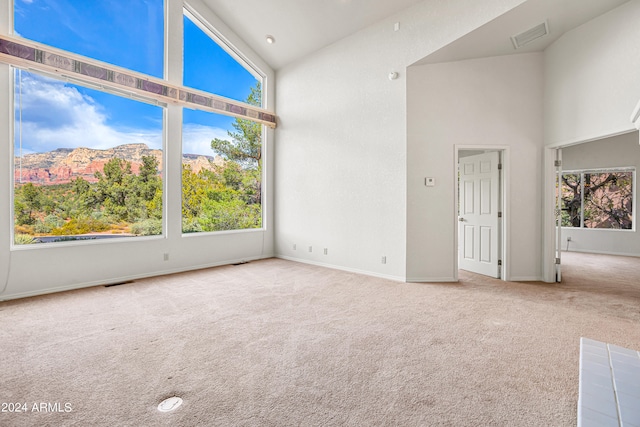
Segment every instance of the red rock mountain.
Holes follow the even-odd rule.
[[[30,182],[41,185],[50,185],[67,183],[76,178],[81,177],[90,182],[96,182],[95,172],[102,172],[105,164],[113,158],[119,158],[130,162],[134,173],[138,173],[144,156],[153,156],[158,160],[159,170],[162,171],[163,163],[162,151],[157,149],[151,149],[144,144],[127,144],[104,150],[85,148],[70,149],[66,148],[60,148],[50,152],[27,154],[21,158],[15,157],[15,163],[14,174],[16,183],[26,183]],[[188,164],[195,173],[203,169],[211,169],[212,163],[219,164],[224,162],[223,158],[202,155],[187,154],[183,156],[183,164]]]

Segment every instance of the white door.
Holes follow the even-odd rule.
[[[465,270],[497,278],[500,276],[499,260],[499,215],[500,197],[499,152],[489,152],[487,153],[460,158],[459,163],[459,252],[458,256],[459,268]]]

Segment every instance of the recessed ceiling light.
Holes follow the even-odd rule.
[[[269,44],[274,44],[275,42],[275,38],[271,35],[267,35],[266,38],[266,42]]]

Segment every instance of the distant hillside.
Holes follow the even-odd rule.
[[[131,163],[133,172],[137,174],[140,168],[143,156],[154,156],[158,161],[160,172],[163,168],[162,150],[151,149],[144,144],[125,144],[110,149],[102,150],[86,148],[71,149],[67,148],[60,148],[50,152],[24,155],[21,162],[19,157],[15,157],[15,182],[49,185],[67,183],[76,178],[81,177],[90,182],[96,182],[95,172],[102,172],[105,164],[113,158],[123,159]],[[182,163],[190,165],[193,172],[198,172],[203,169],[210,169],[213,163],[220,164],[225,161],[220,157],[189,154],[184,154]]]

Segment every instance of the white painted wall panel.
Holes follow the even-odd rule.
[[[409,280],[452,280],[456,277],[455,264],[456,244],[454,238],[457,221],[454,198],[456,182],[455,145],[472,146],[500,146],[509,148],[507,171],[509,203],[506,228],[510,229],[508,263],[510,279],[539,279],[541,275],[542,132],[543,53],[526,54],[410,67],[409,71],[408,92],[408,209],[407,276]],[[436,187],[423,186],[424,176],[435,177]]]
[[[640,0],[632,0],[619,7],[565,34],[545,51],[545,144],[556,146],[608,136],[634,129],[630,117],[640,98],[640,81],[638,74],[640,63]]]
[[[276,134],[276,251],[278,256],[403,280],[406,276],[406,237],[416,231],[407,227],[407,161],[406,102],[407,84],[406,67],[522,2],[517,0],[495,0],[479,2],[469,0],[427,1],[353,35],[277,72],[277,110],[280,120]],[[399,72],[399,79],[390,82],[387,76],[392,71]],[[401,22],[400,31],[393,31],[394,22]],[[440,242],[436,239],[428,243],[437,248]],[[317,249],[327,247],[328,255]],[[386,256],[386,264],[381,263],[382,256]],[[313,253],[306,249],[313,245]]]

